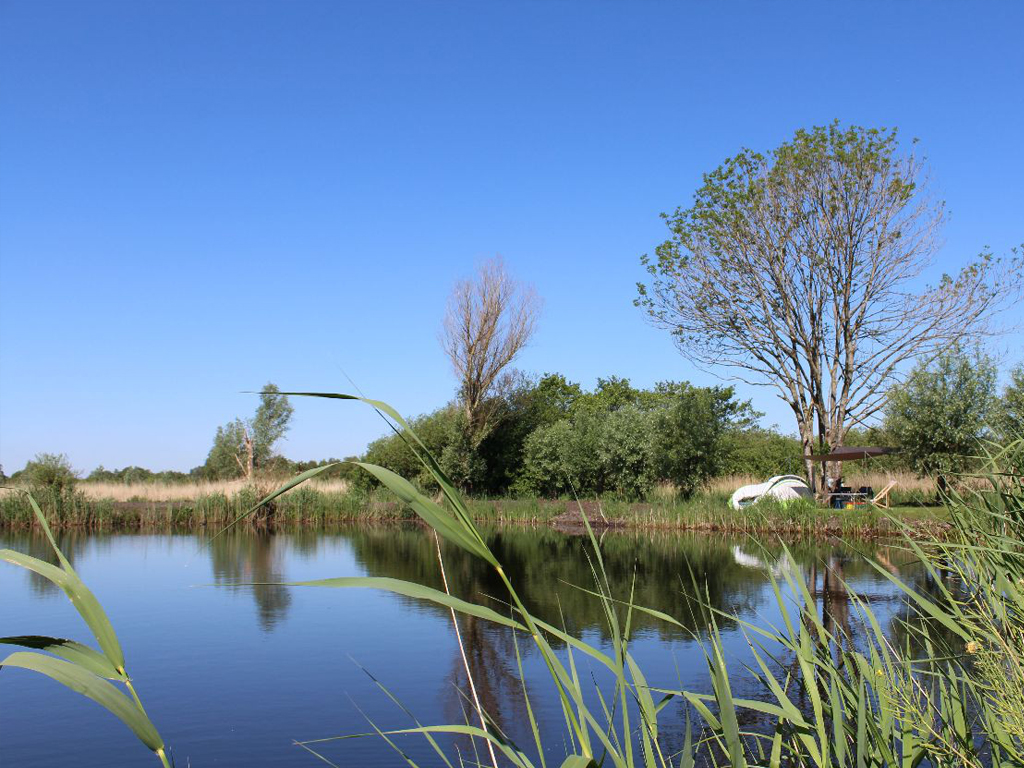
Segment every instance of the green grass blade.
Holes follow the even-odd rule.
[[[0,667],[17,667],[43,674],[104,707],[131,729],[143,744],[156,753],[162,752],[164,745],[154,725],[130,699],[118,691],[112,684],[71,662],[34,652],[14,652],[0,663]]]
[[[534,742],[542,768],[546,768],[546,764],[543,746],[538,725],[529,694],[522,664],[522,657],[519,647],[518,634],[514,629],[512,635],[517,665],[517,670],[522,692],[522,698],[524,702]]]
[[[403,502],[410,506],[421,518],[444,538],[495,566],[499,564],[471,525],[467,526],[454,519],[439,505],[418,491],[409,481],[388,469],[376,465],[360,462],[352,462],[357,466],[363,468],[383,484]]]
[[[241,514],[210,538],[207,545],[231,528],[244,519],[252,515],[262,507],[290,490],[323,472],[347,462],[334,462],[307,470],[288,481]]]
[[[0,560],[10,563],[34,572],[50,581],[63,590],[68,580],[68,574],[60,568],[37,558],[9,549],[1,549],[0,554]]]
[[[93,633],[101,649],[114,668],[123,674],[125,662],[122,649],[112,626],[105,612],[99,602],[69,565],[65,568],[59,568],[36,558],[11,550],[0,550],[0,560],[28,569],[49,580],[64,591],[79,614]],[[66,563],[57,547],[58,557]],[[40,522],[46,524],[39,511]]]
[[[114,668],[107,658],[92,648],[81,644],[73,640],[43,636],[15,636],[0,638],[0,644],[16,645],[27,648],[46,651],[66,660],[96,675],[107,679],[126,680],[126,676]]]
[[[341,588],[364,588],[379,589],[412,598],[426,600],[455,610],[461,613],[473,616],[522,631],[526,631],[526,627],[519,622],[487,607],[466,601],[438,590],[411,582],[388,577],[341,577],[320,580],[280,583],[281,586]]]

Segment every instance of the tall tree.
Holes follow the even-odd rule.
[[[274,445],[287,433],[294,410],[287,396],[279,395],[279,387],[268,381],[260,394],[260,403],[254,417],[249,424],[254,462],[257,466],[261,466],[272,456]]]
[[[663,215],[672,235],[656,249],[656,258],[641,257],[650,275],[650,284],[639,283],[637,303],[655,325],[670,330],[681,353],[700,366],[731,368],[734,379],[774,388],[794,414],[805,455],[842,446],[848,429],[864,423],[884,406],[886,390],[913,359],[931,356],[959,340],[995,332],[992,316],[1020,296],[1022,263],[1016,251],[1005,261],[986,253],[954,276],[943,275],[933,287],[922,282],[938,248],[937,236],[945,217],[943,204],[931,199],[922,158],[902,151],[895,131],[833,125],[798,131],[792,140],[765,155],[746,149],[706,175],[691,207]],[[813,465],[806,461],[808,476],[814,482]]]
[[[442,327],[441,342],[459,381],[459,401],[465,413],[467,434],[472,445],[478,445],[492,425],[491,418],[503,390],[514,385],[515,381],[506,369],[530,341],[535,331],[541,302],[532,288],[512,278],[499,256],[482,264],[474,279],[457,282],[450,296]]]
[[[278,386],[268,382],[260,395],[260,403],[253,418],[246,420],[238,418],[217,429],[213,446],[204,465],[208,474],[218,477],[243,476],[248,480],[252,479],[256,470],[265,464],[273,455],[274,446],[287,432],[294,409],[287,396],[279,394]]]
[[[940,489],[945,487],[949,475],[965,471],[979,453],[979,440],[985,436],[996,404],[996,366],[992,359],[977,349],[970,355],[957,346],[930,361],[916,366],[902,385],[895,386],[889,393],[885,414],[885,429],[903,449],[903,455],[915,470],[924,475],[937,475]]]

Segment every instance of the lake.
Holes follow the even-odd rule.
[[[275,532],[234,531],[212,540],[195,534],[59,534],[59,544],[106,609],[124,646],[129,670],[146,707],[180,766],[323,766],[294,742],[369,731],[368,719],[381,728],[409,727],[412,721],[376,686],[371,674],[423,723],[462,722],[465,673],[448,611],[440,607],[374,590],[242,585],[361,575],[398,577],[442,588],[433,535],[417,526],[388,526]],[[774,562],[783,552],[778,544],[761,545],[751,539],[657,531],[606,532],[600,546],[615,593],[674,616],[699,635],[703,624],[693,607],[694,576],[714,606],[761,625],[778,619],[767,568],[793,567],[822,580],[826,571],[847,581],[889,623],[902,607],[888,581],[864,561],[862,551],[873,555],[911,581],[922,577],[903,551],[877,544],[790,544],[792,558]],[[0,766],[157,766],[158,762],[117,719],[92,702],[39,675],[18,669],[0,670]],[[572,586],[593,587],[584,537],[540,527],[489,531],[490,545],[537,616],[597,643],[608,643],[599,602]],[[461,621],[470,666],[484,705],[521,746],[531,745],[511,631],[477,620]],[[63,593],[39,576],[0,563],[0,635],[42,634],[93,641]],[[710,691],[705,661],[691,633],[635,614],[632,650],[651,685]],[[523,664],[551,760],[564,754],[562,717],[538,654],[520,637]],[[482,564],[445,545],[444,561],[452,593],[471,600],[502,599],[502,586]],[[404,765],[402,758],[377,737],[319,743],[317,750],[340,766]],[[756,684],[743,669],[747,643],[735,622],[722,624],[736,696],[758,696]],[[44,539],[31,533],[0,533],[0,545],[52,560]],[[858,632],[840,589],[822,594],[821,609]],[[438,759],[420,737],[407,737],[398,744],[422,765],[438,765]],[[684,705],[673,703],[665,724],[667,742],[682,741]],[[577,655],[582,674],[606,680]],[[468,741],[451,744],[472,760]]]

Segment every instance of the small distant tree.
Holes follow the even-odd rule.
[[[1013,368],[1010,373],[1010,380],[1004,390],[998,406],[997,422],[1000,434],[1004,441],[1014,440],[1024,438],[1024,362]]]
[[[236,419],[217,429],[213,445],[204,466],[208,475],[215,477],[228,477],[241,475],[248,480],[273,456],[274,446],[287,432],[294,409],[285,395],[280,395],[278,387],[272,383],[267,383],[260,395],[260,403],[253,418],[248,420]]]
[[[19,480],[26,483],[35,490],[52,492],[60,494],[73,488],[77,481],[78,475],[71,465],[70,461],[65,454],[40,453],[27,463],[25,467],[18,475]]]
[[[810,454],[842,447],[849,428],[864,424],[885,405],[885,393],[911,360],[931,357],[952,344],[999,330],[989,322],[996,310],[1007,307],[1019,296],[1024,270],[1019,254],[1004,262],[986,253],[954,275],[937,275],[933,286],[923,283],[938,248],[938,235],[945,218],[944,204],[930,196],[923,159],[901,149],[895,129],[842,128],[836,123],[803,131],[766,155],[746,149],[706,175],[691,207],[663,215],[672,235],[656,249],[656,258],[641,257],[651,282],[638,284],[638,303],[653,324],[670,330],[681,353],[695,363],[713,368],[728,366],[737,380],[773,387],[794,413],[809,479],[816,481]]]
[[[987,427],[994,410],[997,369],[992,359],[977,349],[971,355],[957,346],[928,363],[920,364],[912,370],[906,382],[890,390],[884,423],[885,431],[897,441],[908,464],[921,475],[936,476],[939,488],[945,490],[950,475],[969,469],[979,454],[979,441],[986,436]]]
[[[512,278],[499,257],[481,264],[475,279],[458,281],[449,298],[441,335],[441,344],[449,358],[459,383],[458,399],[466,418],[467,436],[471,445],[477,446],[493,424],[492,417],[504,391],[515,384],[514,378],[507,375],[507,368],[529,342],[535,332],[541,302],[532,288]]]

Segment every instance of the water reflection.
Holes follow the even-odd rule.
[[[644,614],[632,617],[636,631],[674,639],[701,630],[705,624],[698,606],[698,595],[712,607],[727,613],[746,614],[757,610],[772,594],[765,587],[772,572],[778,579],[785,568],[799,568],[810,585],[822,582],[815,594],[832,602],[822,607],[833,620],[845,620],[843,582],[864,579],[885,588],[884,580],[858,550],[839,544],[762,544],[743,539],[672,532],[614,532],[601,538],[601,552],[612,593],[623,598],[633,593],[635,603],[673,615],[685,628],[673,627]],[[487,535],[488,543],[512,579],[525,603],[540,619],[559,626],[564,622],[572,633],[597,632],[607,640],[607,628],[601,602],[576,587],[593,588],[594,579],[585,538],[543,529],[492,531]],[[413,581],[442,589],[433,538],[420,529],[374,528],[346,532],[358,563],[369,573]],[[491,568],[451,545],[441,545],[452,593],[464,599],[505,601],[507,595]],[[866,554],[898,558],[886,547],[872,546]],[[434,605],[415,602],[421,610],[443,611]]]
[[[247,713],[245,739],[230,742],[246,759],[221,754],[223,764],[292,765],[296,758],[265,753],[270,735],[288,745],[295,735],[314,737],[362,730],[366,725],[338,702],[338,691],[359,689],[337,657],[340,648],[383,679],[423,720],[463,722],[470,695],[465,667],[453,638],[450,612],[431,604],[363,590],[344,596],[328,590],[296,591],[278,584],[290,580],[358,575],[391,576],[443,589],[433,535],[418,526],[230,531],[219,537],[103,535],[62,532],[60,543],[104,601],[110,598],[121,639],[140,658],[153,654],[146,682],[166,693],[166,710],[194,713],[193,730],[178,731],[180,749],[208,765],[224,740],[225,712]],[[638,613],[632,618],[638,658],[653,685],[680,686],[703,694],[710,685],[702,655],[689,643],[690,634],[704,631],[697,594],[715,608],[753,622],[778,621],[770,577],[802,576],[825,623],[856,638],[864,632],[850,589],[879,611],[879,621],[897,647],[921,639],[902,630],[901,618],[916,621],[894,587],[863,556],[868,555],[899,578],[936,597],[941,590],[902,548],[879,544],[789,543],[663,531],[608,531],[600,544],[612,593],[677,618],[682,629]],[[525,602],[538,617],[607,648],[606,617],[598,600],[573,586],[593,588],[588,539],[544,528],[487,530],[487,542],[506,567]],[[504,628],[462,616],[459,624],[470,672],[483,707],[516,741],[531,743],[512,635]],[[452,546],[441,544],[449,586],[455,595],[503,610],[504,588],[488,567]],[[560,711],[531,643],[519,638],[541,729],[560,728]],[[25,627],[35,627],[30,600],[19,602],[19,591],[33,597],[54,592],[50,583],[16,573],[18,589],[3,595],[0,606],[27,617]],[[196,672],[182,672],[182,648],[200,645],[212,625],[225,641]],[[40,534],[5,534],[1,544],[52,561],[50,546]],[[737,670],[735,695],[750,698],[763,695],[756,680],[742,673],[742,659],[730,656],[730,668]],[[666,745],[682,739],[685,706],[674,702],[665,716]],[[368,612],[366,622],[330,609],[350,598]],[[239,596],[226,602],[219,590],[188,588],[208,581],[212,580]],[[197,706],[195,694],[213,681],[220,694]],[[253,703],[276,700],[272,724]],[[743,728],[759,728],[756,713],[742,713]],[[730,653],[745,653],[746,645],[733,632]],[[29,728],[11,724],[0,741]],[[384,760],[363,759],[338,764],[392,764]],[[577,657],[583,675],[602,675]],[[198,571],[183,567],[196,558],[206,562]],[[163,600],[167,611],[149,609],[152,600]],[[26,743],[13,756],[32,754],[33,745]],[[366,689],[358,704],[376,705]],[[387,719],[389,702],[372,714]],[[409,642],[406,626],[415,627],[416,639]],[[2,721],[16,723],[8,708]],[[721,620],[723,632],[737,627]],[[82,765],[109,765],[97,759]]]
[[[824,624],[852,633],[847,583],[858,582],[857,594],[869,604],[902,600],[866,557],[933,596],[940,591],[927,575],[900,546],[860,542],[856,547],[837,542],[778,543],[719,535],[663,531],[612,531],[601,536],[600,549],[612,594],[625,599],[632,591],[634,603],[669,614],[683,625],[681,629],[644,614],[633,615],[634,632],[669,639],[687,637],[706,626],[699,603],[703,601],[726,614],[749,615],[775,599],[766,586],[771,576],[783,581],[786,571],[799,571],[819,605]],[[214,582],[223,587],[252,593],[261,627],[269,633],[287,617],[292,592],[281,584],[289,579],[288,563],[322,558],[325,545],[344,541],[351,549],[357,567],[369,575],[392,577],[443,589],[433,533],[417,525],[347,526],[329,531],[313,529],[231,531],[199,545],[209,553]],[[594,586],[588,538],[544,528],[514,528],[485,531],[485,537],[526,603],[535,616],[576,634],[595,633],[607,641],[607,624],[601,603],[583,590]],[[489,566],[454,546],[440,542],[451,593],[465,599],[488,602],[499,610],[508,602],[504,586]],[[45,537],[38,532],[6,533],[5,545],[55,564],[56,558]],[[59,545],[73,564],[88,545],[103,546],[111,537],[71,530],[56,533]],[[510,649],[490,650],[486,631],[471,623],[464,629],[469,643],[481,647],[472,654],[481,666],[492,665]],[[33,572],[29,582],[36,595],[51,594],[58,588]],[[408,599],[411,609],[447,615],[447,608]],[[353,575],[325,567],[316,577]]]
[[[262,630],[270,632],[286,615],[292,599],[289,588],[280,585],[286,578],[285,564],[288,539],[272,531],[259,530],[255,531],[244,531],[217,537],[210,542],[209,548],[215,583],[233,590],[251,590],[257,609],[257,615]]]
[[[4,535],[3,546],[31,556],[57,566],[59,561],[47,538],[40,532],[34,531],[26,532],[20,531]],[[97,540],[95,536],[75,529],[55,531],[54,538],[72,567],[81,556],[87,543]],[[36,596],[43,597],[62,594],[61,589],[47,578],[32,571],[26,571],[31,592]]]

